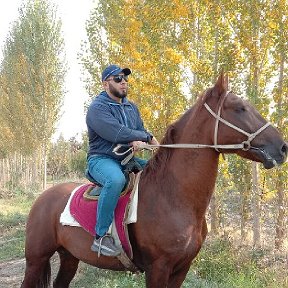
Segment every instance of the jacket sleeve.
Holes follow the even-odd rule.
[[[123,144],[138,140],[139,141],[149,142],[151,138],[150,134],[144,130],[134,130],[127,127],[120,123],[113,115],[107,107],[100,105],[90,106],[87,113],[87,124],[92,129],[102,138],[110,142],[118,144],[119,143],[123,143]]]

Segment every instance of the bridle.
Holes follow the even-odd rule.
[[[221,122],[233,129],[247,136],[247,140],[239,144],[234,144],[236,150],[237,149],[241,149],[245,151],[248,151],[251,147],[251,141],[259,134],[263,131],[269,126],[272,124],[268,122],[263,126],[253,133],[249,133],[238,127],[229,122],[222,118],[221,117],[221,113],[224,101],[227,96],[230,92],[231,91],[227,91],[221,103],[220,107],[219,105],[218,113],[213,112],[212,110],[207,103],[203,103],[205,107],[211,115],[216,119],[214,133],[214,147],[217,152],[219,152],[217,143],[219,126],[219,122]],[[222,145],[223,147],[220,148],[225,149],[231,149],[224,146],[231,146],[229,145]]]
[[[262,149],[255,147],[251,146],[252,140],[269,126],[272,124],[268,122],[260,128],[254,133],[249,133],[229,122],[222,118],[221,115],[222,108],[225,100],[230,91],[227,91],[221,102],[220,106],[219,106],[217,114],[212,110],[205,101],[204,106],[211,115],[215,118],[214,139],[214,145],[200,144],[180,144],[182,143],[174,144],[144,144],[138,147],[140,149],[144,149],[153,150],[153,148],[163,147],[166,148],[188,148],[192,149],[207,148],[213,148],[220,153],[219,149],[240,149],[244,151],[247,151],[251,149],[259,150],[260,152],[265,154],[268,158],[269,154],[268,156]],[[219,127],[219,122],[221,122],[227,126],[247,136],[247,140],[246,140],[239,144],[233,144],[221,145],[217,144],[218,135]],[[118,152],[120,148],[128,145],[122,144],[118,144],[112,151],[117,155],[124,155],[132,151],[124,160],[122,160],[121,164],[124,165],[133,157],[134,153],[133,147],[131,147],[122,153]]]

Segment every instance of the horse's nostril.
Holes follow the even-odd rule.
[[[287,156],[287,155],[288,151],[287,153],[288,149],[288,143],[286,143],[282,146],[281,151],[281,152]]]

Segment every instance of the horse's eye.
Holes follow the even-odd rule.
[[[238,113],[242,113],[247,111],[245,107],[243,106],[239,106],[241,107],[238,107],[234,110]]]

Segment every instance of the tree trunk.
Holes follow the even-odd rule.
[[[219,220],[218,222],[217,205],[217,201],[215,193],[214,192],[211,198],[210,203],[211,221],[211,234],[216,235],[218,234],[218,226]]]
[[[241,241],[242,243],[246,241],[247,237],[247,231],[246,226],[248,219],[248,198],[249,192],[250,192],[246,186],[247,185],[244,185],[244,189],[241,192],[241,208],[240,206],[241,222],[240,226],[241,228]]]
[[[285,208],[284,210],[285,204],[285,192],[283,183],[281,175],[283,173],[279,172],[279,177],[277,180],[276,186],[277,192],[277,207],[278,211],[276,221],[276,226],[275,245],[275,249],[280,250],[283,248],[284,241],[286,232],[285,225]]]
[[[47,148],[45,143],[43,146],[43,157],[42,161],[43,165],[43,190],[45,190],[47,185]]]
[[[284,187],[285,177],[281,171],[279,171],[277,179],[276,187],[277,191],[277,207],[278,211],[276,221],[275,249],[280,250],[283,246],[284,238],[286,230],[285,227],[285,189]],[[284,116],[286,113],[285,109],[285,105],[283,105],[284,96],[283,95],[284,70],[286,62],[285,44],[281,43],[282,48],[280,52],[279,75],[278,87],[279,99],[277,104],[278,120],[277,127],[284,127],[284,121],[285,117]],[[283,33],[284,28],[282,23],[280,20],[280,31]]]
[[[258,165],[256,162],[252,162],[252,204],[253,234],[253,247],[255,248],[260,247],[260,220],[261,216],[260,205],[260,200],[258,182]]]

